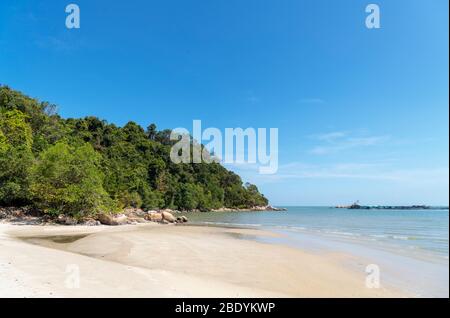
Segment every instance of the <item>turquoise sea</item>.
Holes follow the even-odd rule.
[[[449,211],[440,209],[414,210],[358,210],[338,209],[327,207],[288,207],[286,212],[212,212],[187,214],[191,224],[259,228],[273,231],[281,234],[277,242],[287,244],[316,252],[340,252],[358,256],[372,263],[379,264],[384,271],[385,281],[404,288],[418,296],[441,297],[448,297],[449,275]],[[365,265],[360,263],[361,271]]]

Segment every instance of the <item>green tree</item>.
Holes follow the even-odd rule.
[[[219,208],[224,206],[244,208],[267,204],[267,200],[254,185],[244,185],[240,177],[217,163],[175,164],[170,159],[170,150],[175,141],[170,140],[171,130],[158,131],[156,125],[152,124],[145,130],[135,122],[129,122],[122,128],[93,116],[77,119],[64,119],[57,115],[55,105],[37,100],[4,86],[0,86],[0,205],[18,205],[33,204],[47,210],[60,210],[60,212],[87,213],[100,210],[112,202],[117,202],[122,207],[132,206],[147,208],[167,207],[181,209],[198,209],[205,210]],[[30,173],[34,186],[30,189]]]
[[[41,153],[37,162],[33,168],[31,174],[31,191],[37,206],[46,212],[53,213],[64,213],[75,216],[82,216],[110,210],[114,208],[114,203],[103,188],[103,175],[99,169],[100,159],[100,155],[96,153],[91,145],[87,143],[77,147],[71,146],[64,142],[60,142]]]
[[[155,140],[155,139],[157,132],[157,126],[153,123],[151,124],[147,127],[147,134],[149,139],[151,140]]]
[[[32,145],[32,133],[30,125],[26,121],[27,116],[19,110],[12,110],[0,112],[0,205],[20,205],[28,203],[30,198],[28,189],[29,185],[29,169],[33,162]]]

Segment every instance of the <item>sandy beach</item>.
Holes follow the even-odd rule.
[[[277,234],[260,230],[189,226],[165,226],[154,224],[113,227],[101,226],[95,227],[73,226],[37,226],[0,224],[0,297],[397,297],[408,296],[401,292],[385,286],[377,289],[370,289],[365,286],[366,273],[345,266],[346,261],[353,256],[333,253],[319,255],[283,245],[263,243],[254,238],[271,238]]]

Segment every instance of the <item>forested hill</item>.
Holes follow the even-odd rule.
[[[240,208],[267,205],[267,200],[254,185],[243,184],[240,177],[217,163],[185,164],[174,164],[169,157],[172,142],[169,138],[170,130],[158,131],[153,123],[146,129],[131,121],[122,128],[95,117],[88,117],[81,119],[65,119],[56,114],[54,105],[30,98],[6,86],[0,86],[0,206],[33,206],[47,213],[57,214],[62,213],[81,216],[101,212],[118,211],[126,207],[151,208],[169,208],[183,210],[209,210],[223,207]]]

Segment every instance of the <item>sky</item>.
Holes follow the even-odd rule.
[[[201,120],[203,128],[279,128],[279,168],[275,175],[260,175],[255,165],[226,165],[247,181],[255,183],[274,205],[327,205],[348,204],[358,200],[364,204],[415,204],[448,205],[449,199],[449,70],[448,0],[411,0],[379,1],[381,29],[367,29],[365,8],[371,0],[172,0],[158,1],[130,0],[126,1],[84,0],[1,0],[0,5],[0,82],[34,97],[55,103],[62,117],[98,116],[118,125],[134,121],[145,127],[154,122],[160,129],[182,127],[192,130],[192,120]],[[80,7],[80,29],[67,29],[65,8],[72,2]]]

